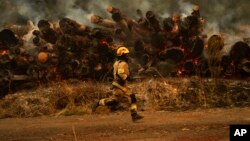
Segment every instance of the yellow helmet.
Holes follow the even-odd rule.
[[[124,54],[128,54],[129,52],[129,50],[125,47],[121,46],[123,47],[119,47],[117,50],[117,56],[122,56]]]

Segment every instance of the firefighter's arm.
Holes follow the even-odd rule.
[[[116,82],[112,82],[112,85],[118,88],[124,92],[125,96],[130,96],[132,93],[132,89],[128,87],[124,87],[119,84]]]
[[[118,67],[117,73],[121,79],[126,80],[129,74],[128,64],[125,62],[121,62]]]

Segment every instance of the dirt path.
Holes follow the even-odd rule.
[[[141,112],[141,114],[145,116],[145,119],[137,123],[132,123],[128,112],[124,112],[101,115],[88,115],[80,116],[58,117],[43,117],[19,119],[0,119],[0,141],[62,141],[76,141],[93,140],[97,141],[122,140],[144,140],[149,141],[154,140],[159,141],[163,140],[176,141],[229,141],[229,124],[244,123],[250,124],[250,108],[234,108],[232,109],[215,109],[201,110],[182,112],[159,112],[149,111]]]

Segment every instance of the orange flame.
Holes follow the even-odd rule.
[[[172,30],[172,33],[178,33],[179,31],[179,25],[177,24],[176,23]]]
[[[7,55],[8,53],[8,51],[7,50],[3,50],[1,53],[1,55]]]
[[[108,45],[108,42],[107,41],[103,39],[103,40],[100,41],[100,44],[104,45]]]
[[[204,47],[206,50],[208,48],[208,44],[205,44]]]
[[[180,70],[177,71],[177,76],[181,76],[182,75],[182,71]]]
[[[195,59],[194,62],[195,65],[198,65],[199,61],[198,59]]]

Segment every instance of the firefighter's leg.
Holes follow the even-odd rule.
[[[94,103],[94,104],[92,108],[92,112],[96,112],[94,111],[98,108],[96,107],[103,106],[108,106],[110,108],[112,109],[110,110],[114,109],[114,108],[117,104],[117,99],[116,98],[112,96],[112,97],[100,99],[98,102]]]
[[[136,102],[137,102],[135,94],[131,94],[130,97],[130,104],[131,102],[130,110],[133,123],[134,122],[135,122],[143,118],[143,116],[139,115],[137,112],[137,107]]]
[[[102,106],[112,106],[116,104],[117,102],[117,98],[113,96],[109,98],[106,98],[102,99],[99,101],[99,105]]]

